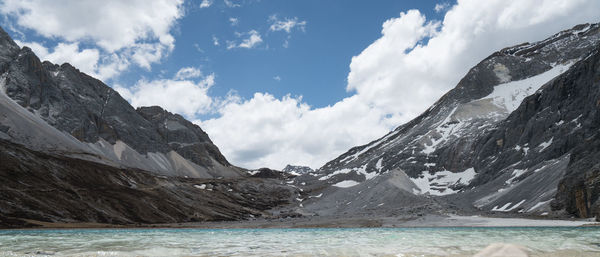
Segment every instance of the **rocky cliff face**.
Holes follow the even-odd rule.
[[[600,24],[584,24],[559,33],[543,41],[523,44],[498,51],[472,68],[454,89],[450,91],[420,116],[396,129],[385,136],[366,145],[353,148],[320,168],[315,176],[300,176],[296,181],[307,185],[304,189],[316,192],[326,192],[332,189],[350,191],[384,174],[401,172],[407,175],[405,182],[414,184],[403,190],[423,198],[434,197],[446,205],[457,206],[457,208],[496,212],[567,215],[561,210],[587,218],[597,207],[597,175],[594,168],[598,162],[578,154],[577,146],[590,145],[600,123],[598,116],[598,72],[595,59],[600,45]],[[318,213],[321,200],[308,205]],[[576,162],[573,156],[580,156]],[[344,201],[336,197],[338,203]],[[386,202],[380,206],[390,205]]]
[[[158,107],[151,107],[135,109],[115,91],[100,81],[85,74],[68,64],[57,65],[46,61],[42,63],[35,54],[27,47],[20,49],[6,33],[0,29],[0,44],[2,48],[0,59],[0,78],[2,92],[19,105],[58,130],[71,136],[86,145],[75,149],[62,149],[74,152],[84,152],[90,155],[97,155],[101,159],[107,159],[119,165],[144,169],[164,175],[199,177],[240,177],[241,169],[231,166],[202,129],[181,117],[170,113]],[[27,128],[4,125],[4,134],[12,135],[13,140],[39,150],[53,150],[60,147],[61,142],[41,144],[29,136],[15,136]]]

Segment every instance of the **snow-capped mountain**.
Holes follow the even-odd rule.
[[[314,172],[314,170],[312,168],[305,166],[291,165],[289,164],[281,171],[286,172],[295,175],[300,175]]]
[[[355,147],[318,169],[315,175],[307,175],[297,178],[296,182],[307,184],[306,190],[322,197],[304,202],[305,209],[319,213],[332,208],[345,212],[362,207],[378,209],[401,202],[396,196],[385,201],[390,194],[396,195],[398,190],[404,191],[404,199],[422,196],[412,202],[428,202],[431,196],[436,196],[436,203],[483,211],[543,214],[566,209],[568,213],[586,217],[590,216],[593,208],[599,208],[598,192],[590,193],[588,184],[598,185],[598,181],[588,179],[599,175],[583,175],[586,171],[576,168],[583,165],[599,167],[597,162],[576,153],[586,151],[585,156],[599,153],[584,149],[597,141],[600,123],[598,95],[600,91],[598,61],[600,42],[600,24],[583,24],[556,34],[542,41],[522,44],[500,50],[474,66],[458,84],[421,115],[379,139],[362,146]],[[368,199],[359,200],[369,191],[382,191]],[[395,190],[382,190],[382,181],[394,185]],[[587,185],[574,192],[571,185],[578,183]],[[576,165],[575,156],[586,163]],[[576,195],[586,195],[585,200],[582,196],[574,200]]]

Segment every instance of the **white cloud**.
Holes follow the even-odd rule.
[[[279,20],[276,15],[272,15],[269,19],[272,23],[269,29],[272,31],[284,31],[288,33],[291,33],[292,29],[296,27],[303,31],[305,30],[306,25],[306,21],[298,21],[298,17],[291,18],[287,18],[283,20]]]
[[[70,64],[84,72],[93,74],[96,69],[99,58],[99,51],[96,49],[85,49],[80,51],[77,43],[67,44],[63,43],[59,43],[54,49],[53,53],[48,53],[44,58],[54,63],[61,64],[65,62],[70,62]]]
[[[221,117],[197,123],[206,131],[231,162],[248,168],[269,167],[282,169],[286,164],[293,163],[305,164],[315,167],[332,158],[336,155],[354,145],[365,142],[386,133],[389,126],[390,119],[382,120],[383,113],[362,103],[355,97],[347,98],[333,106],[322,108],[312,109],[299,98],[295,98],[288,96],[278,99],[268,93],[256,93],[253,98],[245,101],[233,101],[223,106],[220,110]]]
[[[429,22],[417,9],[402,13],[400,17],[389,19],[383,25],[382,36],[351,60],[347,90],[354,92],[364,101],[389,113],[400,114],[402,122],[406,122],[422,112],[446,92],[455,86],[466,73],[468,69],[495,51],[516,44],[544,39],[552,34],[580,23],[597,21],[600,17],[600,2],[592,0],[578,0],[572,1],[550,0],[513,1],[499,0],[489,1],[461,0],[447,12],[442,22]]]
[[[209,89],[214,83],[215,74],[210,74],[198,82],[189,80],[169,79],[162,79],[149,81],[145,80],[140,80],[132,88],[127,88],[117,85],[113,87],[118,92],[135,107],[158,105],[171,112],[182,114],[188,117],[193,117],[198,114],[206,113],[210,111],[213,100],[209,97],[207,93]]]
[[[229,21],[231,25],[231,26],[235,26],[238,25],[239,21],[239,19],[237,18],[231,17],[230,16]]]
[[[449,7],[450,7],[450,4],[447,2],[443,2],[445,3],[437,3],[434,8],[435,12],[439,13],[445,10]]]
[[[213,45],[218,46],[220,45],[219,40],[214,34],[212,37]]]
[[[273,79],[279,82],[280,80],[281,82],[281,77],[277,75],[278,76],[274,76]]]
[[[200,3],[200,8],[207,8],[211,6],[213,2],[212,0],[202,0],[201,5]]]
[[[256,30],[252,30],[247,33],[245,34],[249,36],[241,41],[241,42],[237,43],[234,41],[227,41],[227,49],[240,48],[253,48],[260,44],[263,41],[261,36]],[[245,35],[238,32],[238,36],[240,36]]]
[[[150,70],[151,63],[156,63],[173,50],[174,46],[174,37],[169,33],[177,20],[183,16],[183,0],[157,0],[149,4],[144,0],[120,1],[116,0],[98,1],[74,1],[60,0],[54,1],[32,0],[25,1],[13,0],[7,0],[0,3],[0,13],[12,18],[18,26],[30,29],[47,38],[62,40],[65,45],[78,46],[82,41],[97,46],[91,51],[98,51],[99,55],[98,60],[115,60],[113,54],[117,54],[119,60],[130,59],[139,66]],[[101,63],[96,63],[97,69],[90,73],[102,74],[116,76],[122,69],[113,69],[109,72],[98,70],[104,67]],[[120,60],[115,66],[122,68],[124,64],[130,64]],[[73,64],[78,60],[64,59]]]
[[[121,58],[115,54],[111,55],[101,56],[99,49],[84,49],[80,50],[78,43],[59,43],[51,50],[36,42],[24,42],[17,40],[15,41],[18,45],[30,47],[35,54],[43,61],[46,60],[59,65],[66,62],[69,63],[81,71],[89,75],[100,79],[104,79],[112,77],[125,69],[129,66],[128,60]]]
[[[202,76],[202,74],[201,70],[193,67],[184,67],[179,70],[174,77],[174,79],[179,80],[183,80],[195,78],[198,78]]]
[[[234,0],[224,0],[225,5],[230,8],[240,7],[241,5],[237,3],[234,2]]]
[[[429,21],[418,11],[414,10],[405,12],[383,23],[382,36],[351,60],[347,89],[355,94],[329,107],[312,108],[300,99],[287,96],[279,99],[265,93],[256,93],[252,99],[231,101],[219,109],[220,117],[204,121],[198,121],[232,163],[251,168],[266,166],[280,169],[287,163],[305,164],[317,168],[352,147],[363,144],[382,136],[391,129],[413,118],[427,108],[444,93],[455,86],[468,69],[496,50],[523,42],[541,40],[554,33],[580,23],[599,21],[600,2],[593,0],[560,1],[556,0],[507,1],[503,0],[484,1],[472,0],[462,0],[448,10],[443,21]]]

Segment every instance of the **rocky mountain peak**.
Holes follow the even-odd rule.
[[[0,27],[0,65],[2,65],[8,61],[12,60],[15,55],[19,52],[20,48],[6,32]]]
[[[282,171],[284,172],[296,174],[298,175],[310,173],[314,172],[315,171],[311,168],[307,166],[293,165],[288,164]]]
[[[231,165],[220,152],[216,146],[212,142],[207,134],[197,125],[190,122],[180,115],[171,113],[158,106],[151,106],[149,107],[140,107],[136,109],[136,112],[147,120],[151,122],[157,131],[166,142],[170,148],[178,152],[184,157],[194,161],[195,163],[208,166],[213,165],[212,160],[216,160],[219,164],[227,166]]]
[[[80,71],[68,63],[59,65],[46,61],[42,62],[27,46],[20,49],[3,29],[0,33],[0,43],[5,45],[0,54],[2,85],[6,95],[20,106],[56,129],[77,140],[70,145],[78,145],[72,152],[85,152],[91,155],[99,155],[101,159],[109,159],[122,165],[144,169],[170,175],[205,177],[239,176],[238,168],[232,167],[203,130],[179,115],[170,113],[159,107],[140,108],[136,110],[114,90],[102,82]],[[21,133],[18,142],[40,150],[56,149],[61,147],[36,142]],[[15,131],[20,128],[13,128],[9,131]],[[19,115],[12,116],[15,120]],[[13,120],[12,124],[19,123]]]

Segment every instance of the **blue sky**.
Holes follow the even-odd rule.
[[[172,112],[181,114],[204,129],[230,162],[246,168],[282,168],[287,164],[306,165],[317,168],[351,148],[375,140],[420,114],[456,84],[472,66],[499,49],[520,43],[541,40],[559,31],[581,23],[600,21],[600,0],[461,0],[457,1],[429,0],[418,1],[316,0],[127,0],[82,1],[68,0],[0,0],[1,26],[22,46],[30,46],[41,59],[58,63],[69,62],[81,70],[106,82],[134,106],[158,105]]]
[[[224,2],[216,1],[208,8],[201,8],[198,2],[185,3],[185,16],[178,23],[174,33],[176,44],[174,51],[162,63],[153,65],[152,70],[136,69],[115,79],[118,83],[128,85],[134,84],[141,76],[152,79],[158,76],[169,77],[176,73],[181,67],[200,67],[204,73],[216,73],[216,85],[210,89],[209,94],[216,96],[225,96],[229,90],[235,90],[242,97],[250,99],[255,92],[268,92],[279,98],[285,95],[302,96],[304,101],[314,107],[321,107],[331,105],[352,94],[346,91],[347,77],[351,58],[359,53],[372,42],[379,37],[382,24],[385,20],[398,15],[402,10],[415,9],[423,10],[425,15],[434,19],[440,19],[443,14],[433,11],[437,1],[396,1],[392,0],[370,1],[346,1],[340,0],[322,1],[318,0],[300,1],[239,1],[240,7],[229,8]],[[235,33],[245,33],[252,30],[259,32],[263,41],[252,49],[239,48],[227,49],[226,40],[239,40]],[[283,31],[268,31],[273,22],[268,19],[274,15],[281,20],[296,18],[307,23],[303,30],[297,27],[292,29],[290,33]],[[218,39],[220,45],[214,45],[213,36]],[[230,18],[239,20],[236,24],[232,25]],[[288,45],[284,47],[286,40]]]

